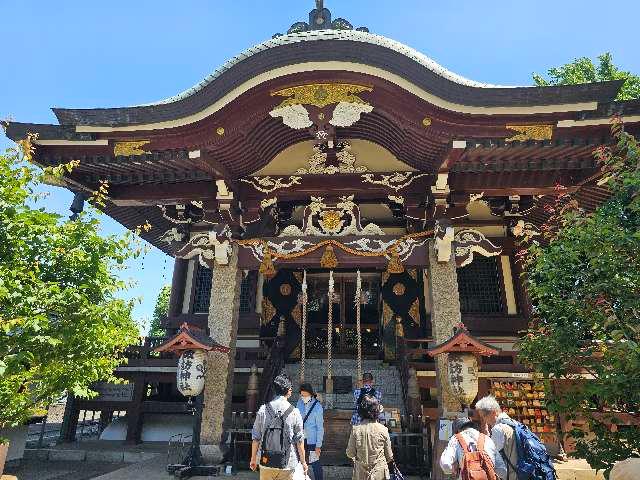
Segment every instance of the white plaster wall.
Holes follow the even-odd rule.
[[[168,442],[173,435],[183,434],[184,435],[191,435],[193,430],[193,421],[194,417],[190,415],[164,414],[144,414],[141,436],[142,442]],[[126,439],[127,427],[127,417],[123,416],[115,419],[106,427],[100,436],[100,440],[109,440],[122,441]]]
[[[10,443],[6,460],[7,462],[22,459],[24,454],[28,431],[28,425],[16,427],[0,429],[0,437],[8,439]]]

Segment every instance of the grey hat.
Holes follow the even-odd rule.
[[[455,434],[460,433],[463,429],[474,426],[474,422],[467,417],[458,417],[460,418],[456,418],[453,422],[453,433]]]

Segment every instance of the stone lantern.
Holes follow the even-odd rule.
[[[231,349],[218,344],[201,329],[184,323],[176,334],[161,345],[153,350],[157,352],[170,352],[175,354],[179,357],[176,378],[178,390],[189,399],[188,405],[190,406],[195,417],[191,447],[185,459],[179,464],[167,466],[168,471],[180,478],[187,478],[193,476],[199,476],[218,475],[220,467],[216,465],[204,465],[202,454],[200,450],[200,438],[202,418],[203,398],[203,393],[205,386],[206,360],[206,352],[213,351],[228,353]],[[195,397],[195,406],[192,404]]]
[[[456,329],[453,336],[447,341],[428,350],[428,354],[433,357],[443,354],[447,354],[447,386],[452,395],[461,403],[461,411],[470,406],[478,392],[478,357],[495,355],[499,353],[499,350],[473,337],[461,323]]]

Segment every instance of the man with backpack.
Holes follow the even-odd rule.
[[[286,375],[282,374],[276,377],[273,383],[276,398],[260,407],[257,413],[252,432],[252,449],[250,463],[250,468],[254,471],[260,465],[260,480],[292,480],[296,466],[300,463],[306,476],[308,469],[305,458],[303,421],[299,411],[290,404],[288,400],[292,393],[292,382]]]
[[[492,439],[508,467],[506,480],[553,480],[557,478],[555,469],[543,443],[539,439],[527,426],[510,418],[507,414],[502,411],[496,399],[492,396],[485,396],[476,403],[475,408],[479,415],[484,426],[482,430],[486,433],[490,433]]]
[[[300,385],[300,398],[296,406],[303,418],[303,423],[305,438],[304,442],[305,446],[306,459],[313,472],[315,480],[323,480],[323,470],[320,462],[320,458],[324,433],[324,428],[323,407],[317,399],[313,387],[310,383],[304,383]]]
[[[454,434],[442,454],[440,460],[440,465],[445,474],[457,476],[458,480],[497,480],[497,478],[505,479],[507,472],[504,462],[490,437],[477,430],[474,423],[467,417],[462,417],[454,420],[453,427]]]
[[[359,425],[362,420],[358,413],[358,408],[362,399],[366,396],[372,396],[376,398],[381,405],[382,393],[379,389],[375,389],[373,385],[374,381],[373,375],[370,373],[364,373],[362,378],[363,386],[354,390],[354,407],[351,422],[352,425]]]

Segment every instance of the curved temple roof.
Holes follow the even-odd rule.
[[[481,88],[512,88],[514,87],[477,82],[455,74],[420,52],[399,42],[380,35],[354,30],[315,30],[278,36],[249,48],[226,62],[196,85],[176,95],[160,101],[139,105],[142,106],[172,103],[187,97],[201,90],[226,71],[246,58],[256,53],[272,48],[293,43],[308,41],[335,40],[347,40],[363,42],[386,47],[415,61],[434,73],[462,85]]]
[[[380,69],[402,78],[446,102],[475,107],[523,107],[613,101],[623,81],[544,87],[511,87],[475,82],[453,73],[414,49],[382,36],[367,32],[351,30],[313,30],[276,37],[251,48],[230,60],[195,86],[173,97],[154,103],[129,107],[86,109],[53,108],[61,125],[118,126],[162,122],[192,115],[202,111],[244,83],[259,75],[279,68],[313,62],[340,62],[346,66],[356,64]]]

